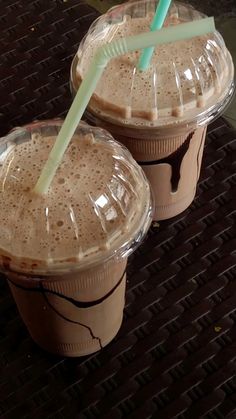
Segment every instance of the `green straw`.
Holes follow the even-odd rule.
[[[196,36],[200,36],[215,30],[214,18],[205,18],[203,19],[164,28],[155,32],[144,33],[133,36],[118,39],[102,46],[98,50],[91,64],[88,69],[86,76],[82,82],[66,117],[56,140],[34,189],[37,194],[46,194],[57,169],[60,164],[66,149],[78,125],[99,80],[104,70],[110,59],[138,49],[142,49],[160,44],[192,38]]]
[[[151,31],[155,31],[162,28],[164,22],[169,8],[172,0],[159,0],[159,2],[152,22],[150,28]],[[146,70],[149,66],[150,61],[154,51],[155,47],[149,47],[144,50],[141,55],[138,65],[138,69],[142,71]]]

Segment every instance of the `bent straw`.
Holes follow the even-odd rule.
[[[205,18],[203,19],[177,25],[162,29],[155,32],[144,33],[133,36],[118,39],[108,44],[103,45],[98,49],[85,77],[81,84],[67,115],[56,140],[34,189],[34,192],[38,194],[46,194],[57,169],[60,164],[66,149],[77,127],[98,82],[104,70],[110,59],[136,50],[145,48],[159,44],[182,40],[206,34],[215,30],[214,18]]]
[[[171,3],[171,0],[159,0],[159,2],[152,22],[150,28],[151,32],[162,28],[164,22],[169,8]],[[152,57],[155,47],[148,47],[142,52],[138,65],[138,69],[142,71],[146,70],[149,66],[150,61]]]

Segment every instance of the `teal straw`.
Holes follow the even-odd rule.
[[[155,31],[162,28],[169,8],[172,0],[159,0],[159,2],[152,22],[150,28],[151,31]],[[138,69],[142,71],[146,70],[149,66],[155,47],[149,47],[144,50],[141,55],[138,65]]]
[[[108,44],[101,46],[98,50],[91,64],[88,69],[87,73],[81,84],[67,115],[56,140],[34,189],[35,193],[40,194],[46,194],[57,169],[60,164],[67,147],[75,131],[103,72],[110,59],[129,52],[160,44],[192,38],[196,36],[200,36],[215,30],[214,18],[205,18],[203,19],[168,27],[155,32],[144,33],[133,36],[118,39]]]

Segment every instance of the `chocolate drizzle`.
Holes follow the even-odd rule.
[[[199,158],[203,142],[204,142],[205,138],[205,131],[204,129],[202,135],[200,145],[197,156],[197,178],[199,178],[200,174],[200,172],[201,162]]]
[[[163,164],[168,164],[170,165],[172,170],[171,179],[171,188],[172,192],[176,192],[178,190],[178,186],[180,178],[180,172],[181,166],[183,159],[189,148],[190,142],[195,132],[191,132],[187,137],[183,144],[182,144],[178,149],[168,156],[162,159],[151,161],[138,161],[138,164],[142,166],[156,165]]]
[[[39,286],[32,288],[25,287],[16,283],[8,278],[8,281],[17,288],[25,291],[32,292],[37,292],[41,294],[45,300],[48,306],[59,316],[66,321],[71,323],[80,325],[88,330],[92,338],[98,340],[101,350],[102,346],[101,339],[95,336],[92,330],[89,326],[79,322],[70,319],[66,317],[55,308],[49,300],[47,294],[51,294],[63,299],[74,305],[77,308],[83,309],[93,307],[100,304],[112,295],[121,283],[124,278],[126,270],[124,271],[121,277],[115,286],[104,296],[99,299],[93,301],[87,302],[79,301],[67,296],[55,291],[48,289],[43,286],[43,280],[40,279]]]
[[[48,306],[60,317],[66,321],[71,323],[76,324],[85,328],[89,331],[90,334],[92,339],[98,340],[98,341],[100,348],[101,349],[102,349],[102,345],[101,338],[95,336],[91,328],[88,326],[84,324],[77,321],[72,320],[66,317],[55,308],[51,303],[48,298],[46,294],[46,291],[43,286],[42,283],[39,284],[41,292]]]

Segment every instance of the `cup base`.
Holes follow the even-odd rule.
[[[101,348],[98,342],[94,340],[94,345],[90,344],[90,347],[85,350],[81,350],[81,344],[72,343],[52,342],[41,340],[37,337],[32,336],[33,341],[37,344],[44,350],[55,355],[66,357],[79,357],[89,355],[97,352],[101,350]],[[123,313],[114,328],[113,332],[106,340],[102,342],[102,348],[108,345],[115,337],[119,331],[122,324],[123,318]]]
[[[160,221],[172,218],[178,215],[187,209],[193,201],[196,193],[196,188],[194,188],[187,196],[180,201],[172,204],[160,206],[156,205],[154,209],[153,220],[156,221]]]
[[[118,260],[113,258],[93,268],[75,273],[69,273],[56,277],[50,276],[39,278],[11,272],[7,273],[9,285],[21,316],[33,340],[41,347],[49,352],[59,355],[69,357],[85,356],[100,350],[110,342],[118,332],[122,322],[125,299],[126,275],[125,271],[127,262],[125,258]]]

